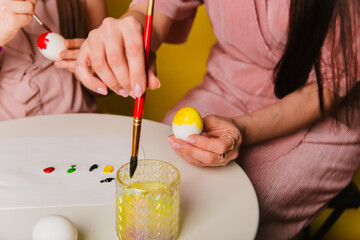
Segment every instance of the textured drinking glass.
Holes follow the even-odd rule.
[[[175,167],[166,162],[158,160],[139,160],[134,176],[130,179],[129,172],[129,164],[125,164],[118,170],[116,180],[116,227],[117,235],[120,240],[139,239],[143,240],[148,239],[176,239],[179,232],[180,189],[180,173]]]

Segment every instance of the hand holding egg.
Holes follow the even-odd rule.
[[[47,32],[40,35],[37,42],[39,51],[41,52],[43,56],[44,56],[50,60],[54,61],[57,60],[61,60],[60,53],[64,50],[66,50],[65,43],[65,39],[59,34],[51,32]]]
[[[239,147],[242,143],[242,139],[245,133],[245,128],[240,123],[236,123],[233,118],[228,118],[215,115],[207,115],[202,121],[204,129],[202,135],[194,135],[190,137],[189,135],[202,133],[201,132],[194,122],[191,112],[196,116],[197,110],[190,108],[185,108],[180,110],[175,116],[173,122],[173,131],[174,135],[170,135],[167,140],[170,144],[172,149],[182,158],[186,161],[197,166],[225,166],[231,161],[237,158],[239,153]],[[201,119],[200,114],[194,119]]]
[[[57,68],[65,69],[75,74],[76,62],[80,52],[80,49],[82,45],[85,40],[84,38],[76,38],[74,39],[65,39],[65,45],[67,49],[61,52],[60,54],[61,60],[58,60],[54,62],[54,66]]]
[[[189,135],[194,134],[201,134],[203,129],[203,122],[202,118],[200,114],[195,108],[189,107],[184,107],[178,111],[174,117],[172,125],[172,128],[174,136],[183,140],[187,139]]]
[[[33,229],[32,238],[34,240],[78,240],[78,235],[77,230],[74,224],[67,218],[63,216],[59,215],[48,215],[38,220],[35,225]]]

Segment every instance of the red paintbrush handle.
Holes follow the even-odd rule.
[[[140,118],[140,119],[142,118],[144,105],[145,99],[145,92],[140,98],[138,97],[135,98],[134,113],[134,118]]]
[[[145,25],[143,38],[145,49],[145,59],[146,79],[147,77],[147,71],[149,62],[150,48],[150,43],[152,28],[152,15],[146,15],[146,20]],[[144,105],[145,99],[145,92],[140,98],[138,97],[135,98],[134,113],[134,118],[142,118]]]
[[[150,43],[152,28],[152,20],[153,16],[151,15],[146,15],[146,19],[145,23],[144,34],[143,39],[145,48],[146,60],[146,64],[147,66],[149,62],[150,48]]]

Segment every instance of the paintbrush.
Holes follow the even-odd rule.
[[[134,175],[137,165],[138,160],[138,156],[140,137],[143,111],[145,99],[145,92],[140,98],[138,97],[135,98],[134,112],[133,127],[132,144],[132,148],[130,162],[130,178]],[[154,0],[149,0],[148,3],[144,32],[143,38],[145,50],[145,62],[146,78],[147,76],[147,71],[149,62],[150,44],[151,35],[152,29],[152,24],[154,4]]]
[[[33,14],[33,17],[46,31],[51,32],[52,32],[48,26],[42,21],[40,19],[36,14]]]

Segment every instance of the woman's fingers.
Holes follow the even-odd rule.
[[[145,56],[142,32],[142,26],[135,17],[128,16],[120,19],[106,18],[98,29],[91,31],[87,39],[83,44],[86,48],[86,53],[82,53],[85,49],[85,47],[81,47],[79,57],[78,63],[76,71],[79,80],[92,90],[97,87],[103,89],[104,85],[116,93],[125,97],[129,95],[133,97],[141,97],[147,87],[154,89],[160,87],[160,83],[154,73],[156,68],[154,60],[151,64],[151,72],[148,72],[148,83],[146,77]],[[78,52],[69,52],[63,51],[64,59],[72,58]],[[90,72],[96,73],[99,79],[90,76]],[[81,44],[81,42],[74,42],[74,45]],[[101,79],[103,86],[98,85]],[[95,79],[100,80],[92,82]]]
[[[219,137],[207,137],[199,135],[190,135],[187,140],[187,142],[201,149],[211,151],[218,154],[222,154],[227,152],[232,149],[233,142],[230,138],[224,135]]]
[[[105,38],[105,50],[109,66],[113,73],[119,86],[117,90],[120,95],[124,96],[128,96],[131,90],[131,87],[129,79],[128,65],[125,53],[122,36],[109,36]]]
[[[214,149],[210,149],[207,145],[206,148],[199,148],[199,147],[187,142],[180,139],[176,139],[172,134],[168,139],[168,141],[171,145],[172,149],[181,157],[188,162],[198,166],[223,166],[227,164],[238,156],[238,150],[239,149],[235,148],[229,151],[225,151],[220,153],[214,151]],[[225,156],[222,160],[222,154],[225,154]]]
[[[124,42],[125,52],[127,59],[129,71],[129,76],[131,87],[132,92],[135,97],[141,97],[146,89],[146,80],[145,61],[144,63],[145,56],[143,39],[142,34],[142,30],[141,26],[134,17],[129,17],[124,19],[124,37]]]
[[[109,88],[116,93],[117,93],[122,89],[120,85],[110,67],[107,60],[104,42],[102,38],[101,33],[100,35],[95,32],[99,30],[94,30],[90,32],[88,40],[89,50],[91,52],[90,57],[91,62],[91,66],[94,71],[103,82]]]
[[[105,84],[100,80],[93,75],[93,71],[91,70],[90,55],[90,51],[86,42],[85,41],[81,48],[76,64],[76,68],[75,72],[78,78],[80,79],[84,86],[93,91],[98,93],[102,95],[107,95],[107,88]]]
[[[161,84],[159,80],[156,75],[157,71],[156,66],[156,54],[152,51],[150,50],[149,62],[148,77],[147,84],[147,88],[154,90],[160,88]]]
[[[159,80],[152,70],[149,70],[148,73],[148,80],[147,82],[148,86],[147,87],[152,90],[153,90],[157,89],[161,87],[161,84]]]

